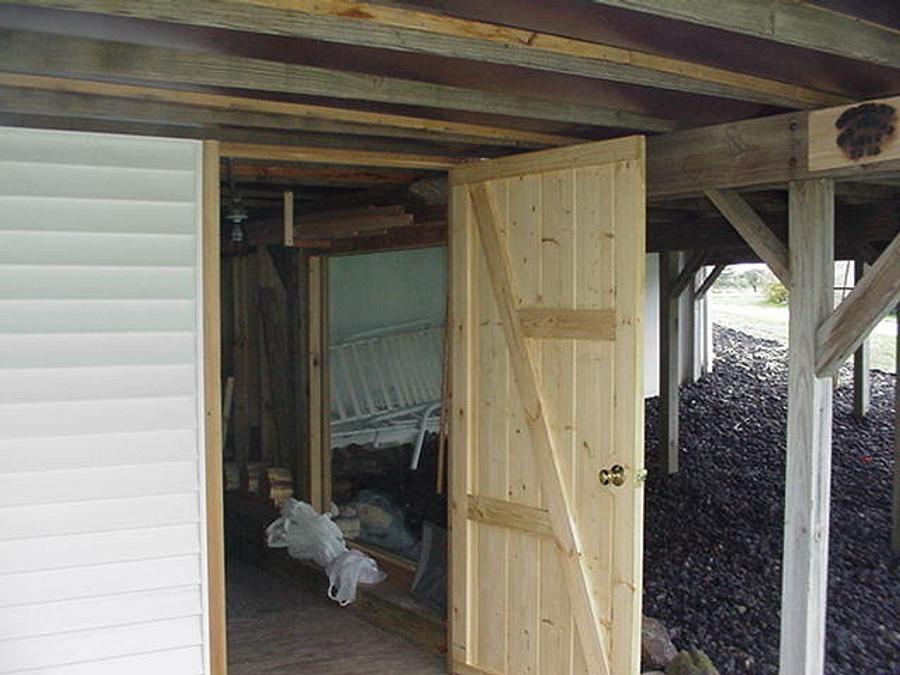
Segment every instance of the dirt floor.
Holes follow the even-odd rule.
[[[787,394],[786,353],[782,345],[716,326],[715,331],[716,364],[713,372],[698,383],[681,387],[682,471],[668,478],[651,469],[657,448],[657,400],[647,401],[647,460],[650,472],[647,485],[645,531],[645,613],[659,619],[673,631],[678,648],[698,647],[704,649],[723,673],[775,675],[778,670],[778,656]],[[891,555],[889,543],[893,439],[894,375],[872,372],[872,409],[866,421],[857,421],[851,413],[852,389],[842,385],[835,393],[826,674],[831,675],[900,675],[900,557]]]
[[[425,652],[401,638],[381,630],[352,615],[325,597],[316,597],[282,585],[278,580],[251,566],[230,561],[227,573],[228,644],[229,675],[401,675],[438,675],[446,672],[443,660]]]

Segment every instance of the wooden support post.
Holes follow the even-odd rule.
[[[294,192],[285,190],[283,194],[283,242],[286,247],[294,247]]]
[[[893,497],[892,510],[892,548],[894,552],[900,552],[900,305],[898,305],[895,314],[897,322],[895,359],[895,418],[894,431],[895,439],[894,462]]]
[[[826,603],[832,431],[832,384],[830,379],[818,377],[816,373],[817,326],[832,312],[834,273],[834,184],[830,179],[791,182],[789,211],[791,284],[790,288],[789,375],[786,488],[780,658],[780,672],[795,675],[822,675],[824,664],[825,614]]]
[[[680,378],[679,297],[673,294],[672,289],[679,273],[679,252],[665,252],[660,254],[660,365],[659,434],[659,468],[669,474],[676,473],[679,467],[679,382]]]
[[[869,409],[870,387],[870,345],[868,339],[859,346],[854,354],[853,369],[853,413],[859,419],[863,419],[867,414]],[[854,278],[855,284],[860,284],[866,263],[862,258],[855,258],[854,263]]]

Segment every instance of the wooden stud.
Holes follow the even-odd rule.
[[[661,470],[668,474],[678,473],[679,467],[679,384],[680,378],[679,297],[672,292],[675,280],[679,272],[679,253],[665,252],[659,255],[660,300],[660,343],[659,453],[658,462]]]
[[[790,183],[790,264],[791,272],[787,454],[780,657],[780,672],[795,675],[820,675],[824,668],[832,433],[832,382],[816,374],[816,327],[832,312],[834,273],[834,184],[829,179]]]
[[[541,339],[611,340],[615,339],[616,319],[615,310],[580,310],[539,307],[526,307],[518,310],[518,317],[526,337]]]
[[[205,429],[206,521],[206,532],[210,670],[212,675],[226,675],[227,665],[225,594],[223,474],[221,392],[220,287],[219,223],[220,203],[218,143],[206,141],[203,145],[202,169],[203,227],[202,235],[203,323],[204,345],[203,349]]]
[[[746,201],[735,192],[727,192],[713,189],[706,191],[706,195],[753,250],[769,267],[773,273],[786,287],[790,287],[789,257],[787,247]]]
[[[115,14],[276,35],[282,35],[350,45],[468,59],[558,73],[755,102],[789,108],[837,105],[846,97],[756,76],[615,46],[429,12],[350,0],[245,0],[224,5],[210,0],[194,0],[190,8],[181,9],[161,0],[120,2],[112,6],[105,0],[83,0],[74,7],[68,0],[31,0],[41,6]]]
[[[330,479],[326,482],[326,472],[330,477],[330,470],[326,471],[330,453],[330,433],[330,406],[327,388],[328,361],[327,356],[327,336],[325,332],[327,305],[326,297],[327,277],[327,259],[319,256],[309,257],[308,265],[309,275],[308,317],[309,371],[309,431],[310,481],[309,492],[311,503],[320,512],[326,511],[330,501]]]
[[[895,68],[900,67],[900,46],[894,29],[840,13],[806,1],[779,3],[761,3],[754,0],[630,0],[592,0],[596,3],[654,15],[746,35],[769,41],[832,54]]]
[[[670,131],[676,126],[673,121],[638,113],[562,101],[522,96],[332,69],[214,53],[89,39],[12,30],[0,30],[0,60],[5,70],[30,74],[39,73],[88,79],[138,79],[170,84],[186,84],[376,102],[452,110],[645,131]]]
[[[720,263],[714,266],[695,293],[694,300],[699,301],[703,299],[718,279],[721,274],[728,265]]]
[[[235,380],[234,376],[227,376],[223,399],[223,407],[222,414],[223,418],[222,431],[222,438],[223,452],[226,443],[232,414],[233,397]]]
[[[284,191],[283,196],[283,244],[288,247],[293,247],[294,243],[294,195],[293,191]]]
[[[541,390],[519,318],[512,289],[510,265],[507,252],[500,239],[496,208],[485,184],[476,184],[470,187],[469,192],[495,298],[509,351],[509,358],[528,429],[535,451],[535,458],[560,555],[566,585],[586,664],[591,674],[610,675],[609,661],[601,632],[598,608],[591,586],[582,544],[572,508],[567,496],[558,453],[548,421],[544,414]]]
[[[870,402],[870,346],[868,340],[864,340],[854,353],[853,362],[853,411],[857,419],[864,419],[868,413]],[[866,264],[862,258],[856,258],[854,262],[854,280],[855,286],[861,282]]]
[[[816,361],[816,372],[821,377],[827,377],[833,374],[856,349],[876,326],[900,300],[900,234],[898,234],[878,258],[876,262],[836,309],[825,318],[818,330],[818,343]]]

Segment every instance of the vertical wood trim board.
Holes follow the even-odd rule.
[[[643,404],[642,379],[644,252],[644,139],[634,138],[581,147],[577,152],[541,153],[530,166],[527,155],[518,155],[515,164],[486,162],[451,172],[452,391],[451,464],[451,663],[466,672],[517,673],[632,673],[639,669],[643,493],[633,476],[643,469]],[[615,464],[626,467],[626,484],[618,488],[600,486],[598,472]]]
[[[203,224],[202,239],[204,400],[205,416],[207,548],[210,674],[215,675],[227,675],[227,663],[224,543],[223,437],[221,394],[220,242],[220,199],[218,142],[206,140],[203,144],[202,176],[203,196]]]
[[[784,547],[780,659],[780,672],[801,675],[820,675],[824,668],[824,658],[832,436],[832,381],[816,375],[817,326],[832,313],[834,276],[834,186],[831,180],[811,180],[789,184],[790,266],[789,383]]]

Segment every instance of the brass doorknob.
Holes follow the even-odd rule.
[[[623,466],[617,464],[608,469],[602,469],[599,473],[599,480],[602,485],[622,486],[625,482],[625,470]]]

